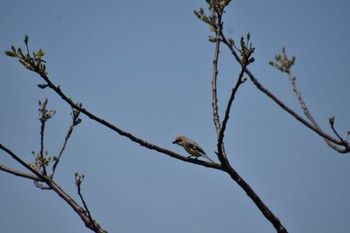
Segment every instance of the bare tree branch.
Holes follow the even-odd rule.
[[[292,74],[289,71],[288,76],[289,74],[289,79],[291,83],[293,90],[295,93],[298,99],[300,105],[303,110],[305,115],[311,122],[317,130],[320,130],[320,127],[314,118],[309,111],[304,100],[303,99],[301,93],[298,88],[295,81],[296,79],[296,77]]]
[[[66,203],[70,205],[73,210],[77,213],[85,224],[85,226],[94,231],[100,233],[104,233],[108,231],[103,230],[99,225],[94,223],[94,222],[95,221],[91,222],[90,218],[83,207],[80,207],[68,194],[64,192],[62,188],[57,185],[54,181],[50,180],[47,183],[47,185],[59,195]],[[100,227],[96,229],[98,230],[96,231],[95,229],[96,227]]]
[[[250,80],[254,83],[256,87],[270,98],[278,105],[284,110],[294,117],[297,120],[310,129],[323,138],[328,140],[335,144],[330,145],[333,149],[340,153],[346,153],[350,152],[350,143],[348,143],[344,144],[342,141],[337,139],[333,137],[321,130],[318,130],[314,125],[310,123],[290,108],[281,101],[269,91],[259,82],[248,68],[244,72],[249,76]],[[221,33],[221,36],[222,40],[227,46],[237,61],[241,64],[241,62],[240,58],[237,53],[232,46],[223,33]],[[337,146],[341,146],[344,147],[343,149]]]
[[[256,85],[256,87],[264,93],[274,101],[283,109],[286,111],[296,119],[300,122],[319,135],[323,138],[328,140],[334,143],[335,144],[329,144],[332,148],[340,153],[348,153],[350,150],[350,145],[348,144],[344,144],[339,140],[334,138],[328,134],[323,131],[318,129],[312,124],[307,121],[287,106],[265,88],[262,85],[252,74],[248,69],[246,72],[250,78],[252,82]],[[335,145],[344,146],[344,149],[341,148]]]
[[[350,133],[350,131],[346,131],[348,132],[346,133],[344,139],[340,136],[336,129],[335,130],[334,123],[335,117],[333,116],[332,115],[329,119],[329,121],[331,128],[332,129],[334,133],[343,144],[347,144],[350,143],[346,140],[348,140],[348,137]]]
[[[87,110],[80,105],[75,103],[62,92],[59,86],[55,86],[48,77],[46,73],[39,69],[34,67],[34,71],[38,73],[42,79],[46,82],[45,86],[51,88],[55,92],[66,102],[73,108],[79,111],[91,119],[96,121],[116,132],[122,136],[124,136],[137,143],[140,145],[152,150],[155,150],[159,152],[181,160],[195,164],[220,170],[227,172],[246,192],[250,192],[248,196],[255,199],[252,199],[254,203],[259,203],[259,208],[267,218],[275,227],[277,229],[285,229],[281,224],[279,226],[276,222],[276,218],[278,220],[267,207],[260,199],[251,188],[249,189],[246,182],[244,181],[230,165],[224,150],[221,150],[223,155],[219,157],[222,164],[221,165],[209,162],[199,160],[191,159],[187,157],[182,156],[173,152],[150,143],[139,138],[125,131],[98,117]],[[69,201],[71,198],[67,195],[54,183],[49,183],[48,186],[54,190],[80,215],[86,226],[93,230],[94,226],[92,224],[84,209],[80,207],[74,202]],[[285,231],[277,231],[280,232],[287,232]]]
[[[242,79],[247,66],[249,63],[255,61],[249,57],[253,53],[254,49],[249,46],[249,33],[247,36],[248,47],[246,47],[242,37],[241,44],[242,49],[241,52],[242,57],[240,61],[241,66],[241,70],[236,84],[233,88],[230,97],[228,101],[222,126],[220,124],[218,111],[217,88],[217,79],[218,69],[217,65],[219,57],[219,51],[221,40],[220,36],[222,35],[222,14],[226,5],[228,2],[222,5],[220,1],[214,1],[210,3],[210,8],[212,12],[218,14],[213,16],[207,17],[204,13],[202,9],[198,12],[195,12],[198,18],[207,23],[216,31],[216,39],[210,41],[215,41],[216,46],[215,47],[213,65],[212,93],[213,119],[218,137],[218,142],[217,144],[218,150],[217,154],[222,166],[222,170],[230,175],[231,178],[243,189],[256,205],[263,214],[272,224],[278,233],[287,233],[287,231],[276,216],[268,208],[254,191],[243,178],[239,176],[235,169],[231,166],[226,154],[223,140],[227,122],[228,122],[230,110],[237,91],[242,82]],[[216,23],[214,25],[213,20],[208,19],[215,19]]]
[[[138,144],[142,146],[180,160],[191,163],[223,171],[229,174],[232,179],[242,188],[262,213],[272,224],[278,232],[286,233],[287,231],[279,220],[263,202],[260,198],[242,177],[241,177],[231,165],[225,152],[224,139],[232,105],[239,87],[243,82],[243,75],[247,74],[258,89],[264,93],[274,101],[283,109],[303,124],[321,136],[327,143],[331,147],[341,153],[346,153],[350,151],[350,143],[347,142],[348,133],[345,140],[342,139],[334,127],[334,117],[332,122],[330,121],[332,129],[337,138],[331,136],[322,131],[320,127],[309,111],[296,85],[294,76],[288,72],[293,89],[295,93],[307,119],[305,119],[287,106],[264,87],[259,82],[247,68],[248,64],[253,61],[250,58],[251,53],[245,53],[244,47],[241,39],[241,44],[242,50],[240,50],[231,42],[224,37],[223,29],[222,15],[225,7],[229,4],[230,0],[213,0],[208,2],[209,8],[213,14],[208,17],[204,14],[202,9],[195,13],[200,19],[210,25],[212,31],[215,31],[215,38],[210,40],[215,43],[215,48],[213,62],[212,87],[212,97],[213,119],[214,124],[217,134],[217,146],[218,150],[217,154],[221,164],[211,163],[186,157],[148,142],[124,130],[97,116],[71,100],[61,89],[50,80],[46,72],[45,62],[42,58],[44,54],[41,50],[37,53],[30,54],[28,44],[28,37],[26,37],[25,42],[27,50],[27,55],[23,55],[21,51],[17,54],[15,50],[6,52],[8,55],[19,58],[19,61],[28,69],[37,73],[46,82],[43,84],[38,84],[40,88],[50,88],[68,104],[72,107],[74,117],[76,113],[82,113],[91,119]],[[0,148],[9,154],[38,177],[8,168],[0,164],[0,169],[9,173],[26,178],[34,180],[36,185],[40,188],[54,190],[63,200],[67,202],[80,217],[87,227],[96,232],[106,232],[96,223],[91,214],[81,192],[81,183],[84,176],[76,175],[76,183],[78,190],[78,194],[83,204],[82,208],[53,181],[53,177],[68,140],[72,133],[74,126],[78,124],[78,116],[73,121],[67,133],[60,151],[52,169],[51,177],[47,176],[44,146],[44,142],[45,118],[41,119],[41,144],[40,148],[41,168],[37,171],[25,163],[17,156],[5,147],[0,144]],[[231,92],[227,105],[223,121],[221,123],[218,108],[217,85],[218,77],[218,65],[220,50],[220,43],[226,44],[237,61],[242,66],[236,83]],[[241,56],[238,55],[237,51],[241,52]],[[248,33],[248,42],[250,37]],[[43,113],[41,117],[46,116]],[[43,183],[48,186],[42,186]],[[46,104],[44,109],[46,112]]]
[[[83,196],[81,192],[81,185],[84,179],[84,175],[81,175],[77,173],[75,175],[76,182],[75,183],[77,187],[77,191],[80,198],[82,202],[88,217],[89,217],[90,221],[92,224],[95,232],[100,232],[98,231],[99,227],[98,225],[93,219],[88,207]]]
[[[18,173],[14,174],[16,175],[34,180],[37,186],[39,184],[36,182],[43,182],[48,186],[43,188],[46,189],[51,189],[55,191],[67,204],[71,206],[74,211],[79,215],[86,226],[87,227],[96,232],[100,233],[104,233],[108,232],[104,230],[97,224],[95,224],[95,221],[91,221],[90,218],[84,209],[84,208],[80,207],[69,195],[63,191],[61,187],[60,187],[51,179],[49,177],[39,173],[28,165],[15,154],[10,150],[1,144],[0,145],[0,149],[6,152],[7,153],[14,159],[22,165],[27,169],[39,177],[36,178],[29,175],[23,175],[23,173]],[[0,167],[4,168],[4,166]],[[10,173],[12,173],[11,170]],[[3,170],[5,169],[0,169]],[[38,187],[41,188],[43,187]]]
[[[213,13],[213,14],[217,13],[216,17],[214,17],[217,21],[215,25],[211,24],[211,27],[215,30],[216,34],[215,41],[215,49],[213,62],[213,66],[212,89],[212,99],[213,117],[214,125],[217,133],[218,141],[217,145],[218,151],[217,156],[218,154],[218,159],[220,160],[221,164],[226,163],[228,162],[223,141],[223,132],[220,124],[220,120],[218,110],[217,86],[218,68],[218,64],[220,49],[221,40],[220,39],[220,33],[222,29],[222,12],[218,11],[214,12]],[[222,134],[222,137],[219,136]]]
[[[41,105],[39,111],[40,109],[40,120],[41,124],[40,133],[40,152],[39,157],[40,155],[41,164],[40,168],[43,169],[43,175],[47,175],[46,167],[46,163],[44,157],[44,145],[45,125],[47,120],[46,117],[46,108],[48,99],[47,101],[47,98],[44,102],[44,103],[41,104],[40,100],[39,103]],[[28,44],[26,44],[27,50],[29,52]]]
[[[79,117],[80,112],[72,108],[72,122],[67,133],[60,151],[56,159],[52,168],[51,176],[51,180],[52,179],[55,173],[57,166],[64,151],[66,147],[68,141],[73,131],[74,127],[78,125],[81,121],[81,120]]]
[[[6,165],[0,164],[0,170],[1,170],[8,173],[13,174],[13,175],[25,178],[36,181],[43,181],[38,177],[33,175],[20,171],[15,170],[11,168],[4,166]]]
[[[250,35],[248,32],[247,37],[247,43],[245,43],[243,37],[241,39],[241,47],[240,51],[241,55],[241,70],[235,86],[233,88],[229,99],[227,105],[224,118],[220,132],[218,136],[218,154],[222,153],[223,146],[224,132],[225,132],[227,123],[229,119],[230,110],[237,91],[240,86],[243,82],[243,76],[248,65],[255,61],[254,60],[251,56],[255,50],[250,43]],[[222,27],[219,29],[222,30]],[[220,34],[221,36],[221,31]]]
[[[0,149],[4,151],[8,154],[15,160],[18,162],[28,170],[37,176],[41,181],[45,180],[45,176],[44,176],[34,169],[15,154],[9,149],[0,143]]]
[[[213,115],[213,119],[216,131],[219,136],[220,130],[221,129],[219,116],[218,109],[217,87],[218,67],[218,62],[220,50],[220,33],[222,25],[221,18],[221,14],[218,14],[218,18],[217,20],[218,22],[215,27],[216,32],[215,45],[215,49],[213,63],[212,85],[212,101]]]
[[[47,87],[51,89],[57,94],[68,104],[74,109],[75,109],[82,113],[91,119],[99,123],[116,132],[120,135],[130,139],[131,141],[135,142],[140,145],[149,149],[154,150],[159,152],[184,161],[213,168],[220,169],[221,166],[219,164],[215,164],[204,161],[191,159],[173,152],[141,139],[128,132],[123,130],[103,119],[95,115],[89,111],[82,107],[82,105],[74,103],[71,98],[67,97],[61,90],[59,86],[54,85],[48,77],[46,73],[41,72],[40,70],[35,70],[46,83]]]
[[[260,198],[249,185],[231,166],[227,163],[223,169],[229,174],[232,179],[236,181],[238,185],[242,188],[259,209],[265,217],[267,219],[270,221],[278,233],[286,233],[288,232],[285,228],[280,221],[264,203]]]
[[[46,166],[45,167],[44,152],[44,138],[45,122],[43,121],[41,121],[42,124],[41,125],[40,135],[41,134],[40,146],[41,144],[40,149],[41,166],[41,167],[43,170],[43,174],[46,175],[47,175]]]
[[[219,154],[222,153],[221,149],[219,148],[222,148],[223,141],[227,123],[229,119],[229,116],[232,104],[234,99],[235,99],[235,95],[239,87],[242,83],[242,79],[243,77],[244,71],[246,68],[246,66],[243,66],[240,73],[236,84],[232,90],[231,93],[226,109],[224,119],[222,123],[222,126],[219,133],[218,140],[218,147],[219,151],[218,152]]]
[[[291,83],[293,90],[295,93],[298,99],[300,105],[303,110],[304,114],[310,121],[313,125],[316,130],[318,131],[322,131],[321,127],[319,125],[312,115],[311,114],[307,107],[305,102],[302,97],[301,93],[298,88],[295,81],[296,79],[296,78],[290,71],[286,73],[288,73],[289,79]],[[324,139],[328,146],[329,146],[337,151],[341,150],[340,148],[335,145],[331,141],[326,138],[324,138]],[[343,140],[344,145],[346,145],[346,144]],[[338,138],[341,140],[342,140],[339,136]]]

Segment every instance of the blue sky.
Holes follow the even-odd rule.
[[[194,16],[193,10],[205,7],[205,1],[25,1],[0,2],[1,52],[9,49],[11,45],[22,46],[24,35],[28,34],[32,50],[41,48],[46,52],[47,70],[50,77],[69,96],[97,115],[146,140],[185,155],[183,149],[171,144],[176,135],[186,135],[197,141],[215,161],[216,135],[212,120],[211,97],[211,74],[214,45],[208,42],[209,28]],[[243,191],[227,175],[217,171],[179,161],[139,146],[82,116],[83,122],[75,130],[56,174],[57,182],[74,198],[78,200],[73,176],[76,171],[85,174],[83,193],[94,217],[108,232],[185,232],[274,232],[273,228]],[[319,136],[307,129],[278,107],[248,81],[241,88],[234,103],[225,139],[227,153],[233,166],[246,180],[290,232],[343,232],[350,228],[349,155],[341,155],[330,149]],[[331,133],[327,118],[334,114],[337,128],[342,135],[350,129],[348,55],[350,51],[350,31],[348,26],[350,5],[347,1],[276,1],[234,0],[226,11],[224,18],[225,34],[237,40],[249,31],[256,50],[254,63],[250,68],[261,82],[296,111],[301,112],[286,76],[267,64],[285,46],[288,54],[296,56],[296,64],[293,68],[299,87],[312,113],[326,132]],[[57,154],[70,123],[70,108],[50,90],[41,90],[36,85],[41,82],[37,76],[21,67],[20,63],[2,54],[0,58],[1,69],[0,102],[0,141],[27,161],[32,161],[31,150],[39,150],[38,100],[49,97],[49,108],[56,109],[56,116],[47,124],[46,146],[50,154]],[[0,172],[1,194],[0,222],[4,232],[90,232],[68,206],[53,192],[39,190],[29,181]],[[219,65],[219,110],[222,115],[230,89],[238,75],[239,70],[226,48],[222,47]],[[0,151],[0,163],[19,168],[6,154]]]

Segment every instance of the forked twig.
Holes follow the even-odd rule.
[[[350,152],[350,143],[345,144],[340,140],[331,136],[320,129],[318,129],[311,123],[306,120],[286,105],[280,100],[275,96],[259,82],[248,68],[244,71],[259,90],[265,94],[284,110],[294,117],[297,120],[307,127],[326,140],[327,140],[333,143],[328,144],[329,146],[335,150],[340,153],[346,153]],[[240,59],[237,53],[232,46],[223,33],[221,33],[221,36],[222,40],[227,46],[237,61],[237,62],[241,63]],[[340,148],[339,146],[343,146],[345,148]]]

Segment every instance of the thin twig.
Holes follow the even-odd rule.
[[[41,124],[40,133],[40,154],[41,166],[43,170],[43,174],[46,176],[47,175],[46,166],[44,155],[44,143],[45,125],[47,120],[46,118],[46,114],[47,98],[41,106],[40,104],[40,120]]]
[[[86,211],[91,223],[92,223],[93,226],[95,231],[97,232],[98,231],[98,227],[97,227],[96,223],[92,217],[92,216],[87,205],[83,196],[81,192],[81,188],[82,180],[83,179],[80,175],[78,178],[76,176],[76,180],[77,179],[80,179],[76,181],[77,191],[80,198],[83,204],[85,211]]]
[[[73,130],[74,126],[72,125],[71,125],[67,133],[62,146],[60,150],[59,154],[56,159],[53,165],[52,171],[50,176],[51,176],[52,179],[54,175],[58,164],[63,153],[63,151],[64,151],[69,138]]]
[[[298,99],[300,105],[303,110],[304,114],[310,121],[313,125],[317,131],[323,131],[317,122],[311,114],[307,107],[305,102],[302,97],[301,93],[298,88],[296,84],[296,78],[289,70],[288,74],[290,82],[291,82],[292,88]],[[333,145],[333,143],[329,140],[327,138],[323,138],[328,145],[328,146],[332,147]],[[346,144],[345,142],[344,146]]]
[[[348,142],[348,138],[350,134],[350,131],[347,131],[345,135],[345,139],[343,139],[347,142]]]
[[[219,115],[218,110],[217,84],[218,70],[218,64],[220,49],[221,40],[220,35],[223,26],[222,19],[222,13],[220,12],[216,12],[217,14],[217,22],[216,27],[214,27],[216,31],[215,46],[214,56],[213,63],[213,67],[212,88],[212,99],[213,117],[214,125],[217,133],[218,141],[217,148],[218,146],[218,153],[216,153],[221,163],[221,164],[228,163],[224,145],[223,140],[220,141],[221,127]]]
[[[43,180],[38,177],[24,172],[15,170],[11,168],[4,166],[6,165],[0,164],[0,170],[1,170],[8,173],[13,174],[13,175],[25,178],[36,181],[41,181]]]
[[[337,131],[334,126],[334,115],[333,118],[331,125],[330,123],[331,127],[331,128],[336,136],[337,136],[340,141],[342,141],[346,146],[347,142],[347,136],[348,134],[346,135],[345,140],[341,137]]]
[[[221,126],[220,127],[220,123],[218,109],[217,87],[218,67],[218,62],[220,50],[220,42],[221,44],[220,37],[220,32],[222,29],[222,24],[221,19],[222,17],[219,13],[218,16],[217,20],[218,22],[215,29],[216,31],[215,45],[215,49],[213,61],[212,90],[212,99],[213,115],[213,119],[216,131],[217,131],[217,135],[219,135]]]
[[[41,126],[40,133],[41,137],[40,144],[40,154],[41,166],[43,170],[43,174],[46,175],[47,175],[45,162],[44,155],[44,138],[45,124],[45,120],[41,120],[43,119],[39,120],[41,121]]]
[[[296,77],[292,74],[289,71],[288,76],[289,74],[289,79],[291,83],[293,90],[295,93],[298,99],[300,105],[303,110],[304,113],[307,118],[309,119],[316,129],[320,130],[320,127],[317,122],[311,114],[308,109],[305,102],[302,97],[301,93],[298,88],[295,81],[296,79]]]
[[[239,87],[242,83],[243,76],[246,68],[246,65],[243,65],[241,71],[237,80],[236,84],[232,90],[231,93],[226,109],[224,119],[222,123],[222,128],[221,126],[220,132],[218,138],[218,144],[219,154],[222,153],[220,148],[222,148],[223,141],[224,135],[226,128],[227,123],[229,119],[229,116],[232,104],[236,94]]]
[[[51,178],[53,178],[54,175],[58,164],[63,153],[66,147],[68,141],[72,133],[74,128],[77,124],[78,117],[77,119],[74,115],[74,109],[72,109],[72,122],[66,135],[62,146],[60,150],[59,154],[56,159],[53,166],[51,174]]]

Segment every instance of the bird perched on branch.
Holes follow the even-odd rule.
[[[173,144],[177,144],[181,146],[190,154],[189,158],[194,157],[196,159],[201,156],[206,158],[212,162],[212,163],[216,163],[214,161],[209,158],[201,147],[194,141],[184,136],[178,136],[173,143]]]

